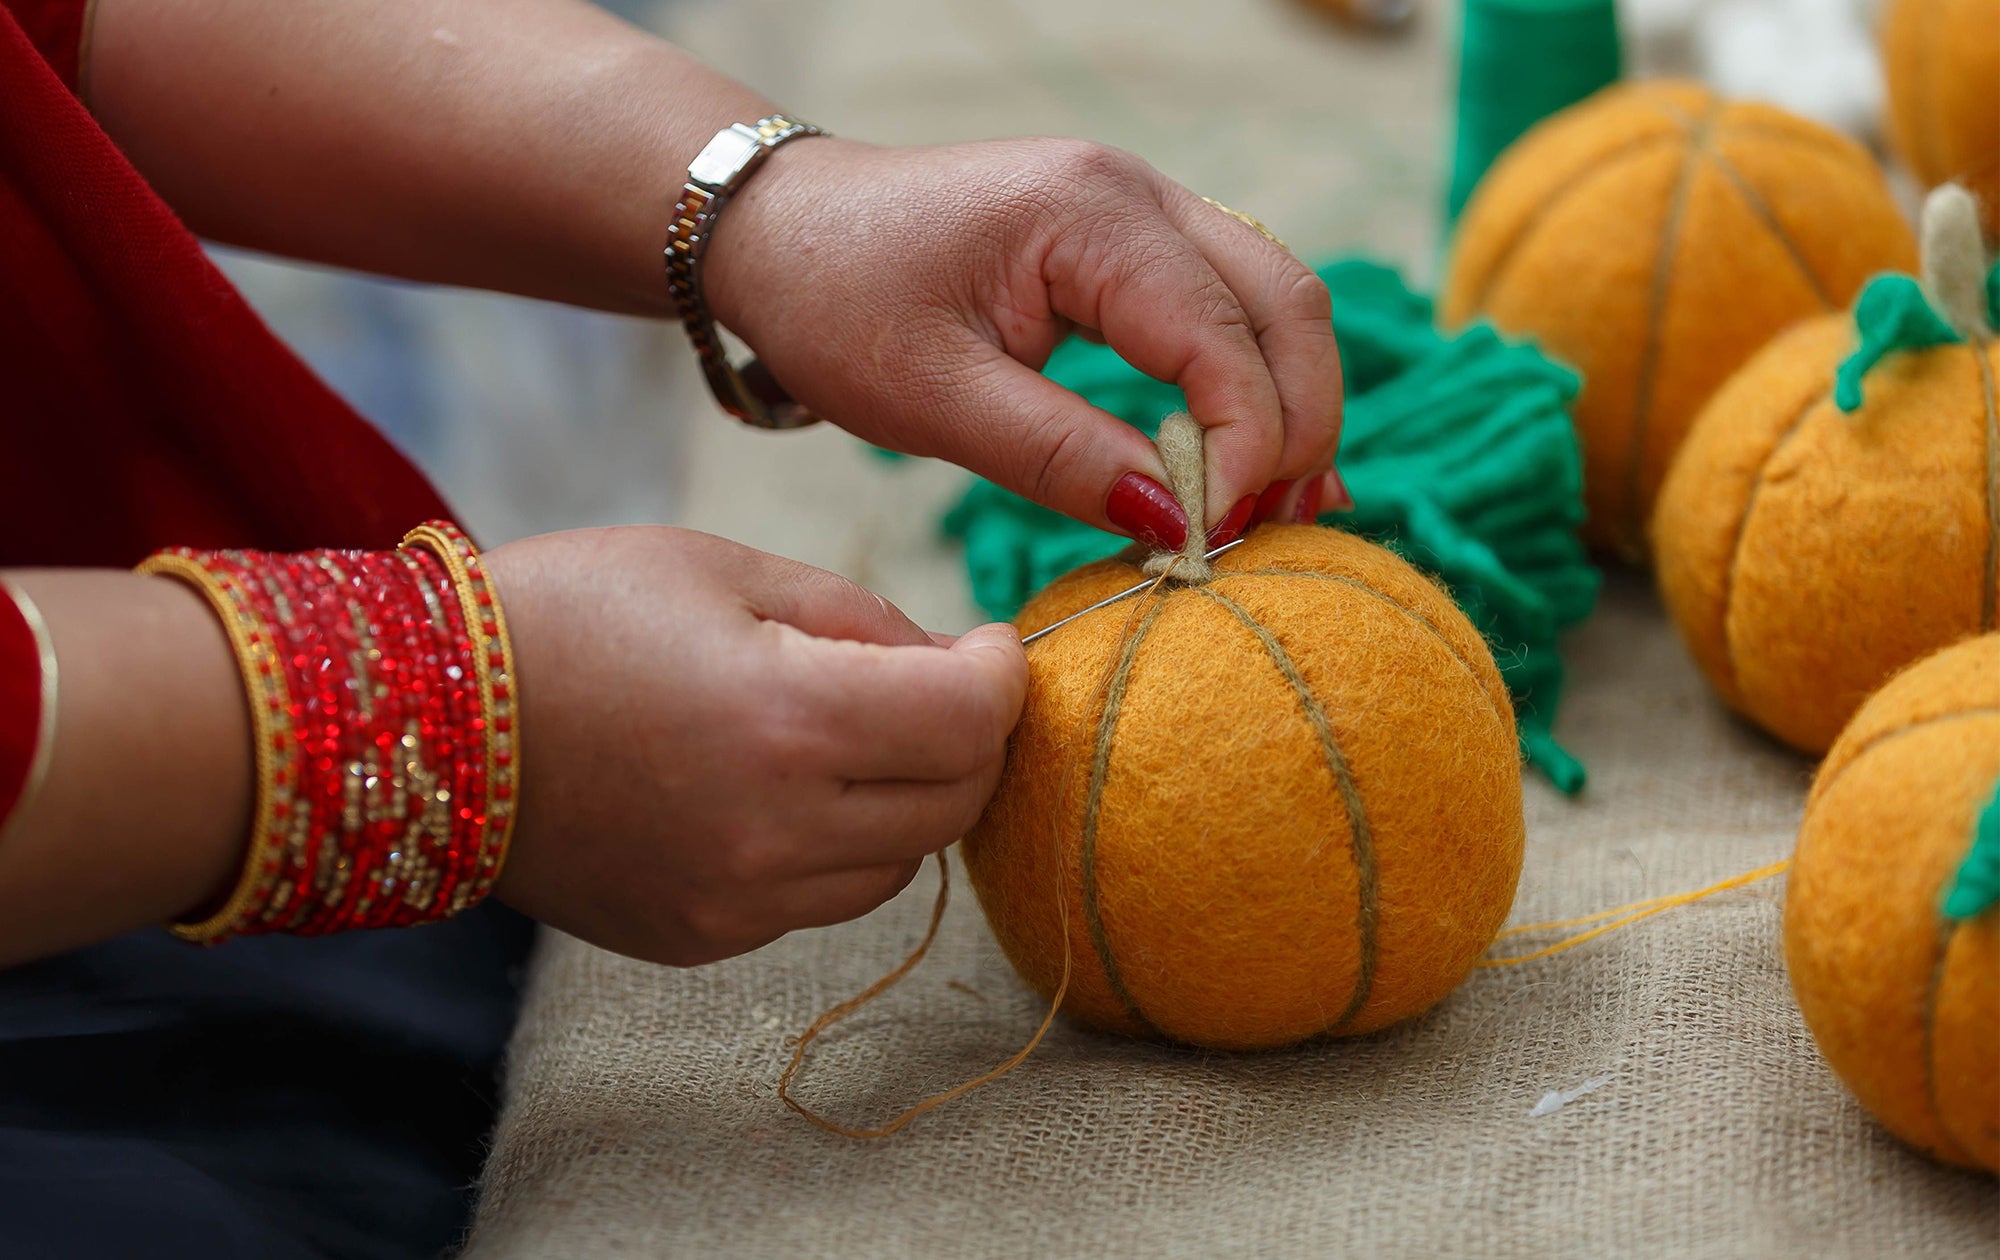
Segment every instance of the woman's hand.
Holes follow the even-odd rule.
[[[984,626],[950,643],[925,633],[884,600],[837,576],[691,531],[644,527],[553,534],[501,547],[485,557],[512,625],[522,697],[523,812],[496,894],[523,912],[599,946],[646,960],[691,966],[751,950],[793,929],[853,919],[896,894],[927,855],[951,844],[976,820],[995,787],[1026,688],[1026,661],[1010,626]]]
[[[942,456],[1075,518],[1177,549],[1188,527],[1144,435],[1037,374],[1050,352],[1073,331],[1105,341],[1136,368],[1184,389],[1191,414],[1208,428],[1205,521],[1219,542],[1262,517],[1316,511],[1340,434],[1340,371],[1325,285],[1290,253],[1127,153],[1069,140],[1013,140],[924,149],[883,149],[829,138],[795,141],[778,150],[721,217],[706,261],[705,292],[716,317],[747,340],[782,384],[813,411],[865,439],[909,453]]]

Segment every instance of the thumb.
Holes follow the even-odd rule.
[[[997,622],[980,626],[958,637],[947,651],[975,673],[975,686],[983,686],[992,692],[1000,712],[1006,715],[1009,728],[1017,721],[1026,696],[1028,681],[1028,666],[1018,631],[1009,623]]]
[[[814,637],[895,646],[934,645],[931,636],[886,599],[837,574],[783,558],[760,554],[746,584],[746,597],[750,610],[761,620],[782,623]]]

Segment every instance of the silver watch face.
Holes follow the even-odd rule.
[[[691,182],[724,188],[741,173],[763,146],[754,133],[731,128],[718,133],[697,156],[688,168]]]

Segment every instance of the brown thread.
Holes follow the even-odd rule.
[[[1165,598],[1145,604],[1145,615],[1134,630],[1131,623],[1141,610],[1135,607],[1122,636],[1122,649],[1108,683],[1095,737],[1091,770],[1083,812],[1079,856],[1081,891],[1086,925],[1108,986],[1135,1019],[1156,1033],[1160,1031],[1138,1006],[1124,984],[1102,918],[1096,875],[1096,844],[1103,791],[1108,775],[1117,721],[1138,648],[1166,605]],[[1138,599],[1148,601],[1172,570],[1171,564]]]
[[[1686,137],[1673,133],[1661,133],[1638,138],[1613,147],[1593,163],[1576,172],[1557,185],[1523,218],[1519,227],[1497,255],[1477,289],[1470,305],[1470,313],[1481,313],[1508,266],[1540,225],[1570,194],[1594,179],[1613,174],[1616,166],[1677,142],[1683,142]]]
[[[1816,300],[1825,311],[1835,309],[1835,304],[1794,238],[1779,220],[1762,194],[1719,149],[1711,136],[1703,142],[1702,148],[1705,155],[1734,188],[1747,207],[1785,251],[1812,291]]]
[[[1737,519],[1729,550],[1729,559],[1723,571],[1718,613],[1718,630],[1723,652],[1723,663],[1728,675],[1730,690],[1740,694],[1741,688],[1737,672],[1734,647],[1729,625],[1729,613],[1734,591],[1737,570],[1750,519],[1771,464],[1783,448],[1802,429],[1812,413],[1831,399],[1831,389],[1816,389],[1807,402],[1800,408],[1759,463]]]
[[[1257,637],[1276,669],[1291,688],[1321,746],[1323,757],[1340,793],[1348,815],[1351,848],[1357,872],[1359,906],[1357,916],[1360,954],[1356,987],[1347,1007],[1326,1031],[1333,1032],[1352,1021],[1364,1007],[1370,995],[1376,966],[1379,907],[1379,875],[1374,850],[1372,832],[1361,796],[1320,703],[1277,638],[1238,603],[1210,587],[1198,587],[1198,593],[1220,604]]]
[[[885,1124],[870,1128],[849,1127],[825,1118],[791,1096],[790,1085],[802,1063],[809,1044],[831,1026],[865,1006],[900,981],[922,961],[938,934],[948,903],[949,885],[948,860],[943,852],[936,855],[941,882],[928,927],[919,944],[899,966],[860,993],[820,1015],[805,1031],[793,1039],[794,1054],[779,1078],[778,1097],[791,1110],[822,1129],[846,1137],[860,1139],[884,1138],[893,1134],[921,1115],[984,1085],[1013,1070],[1035,1050],[1048,1031],[1067,992],[1072,970],[1072,954],[1068,947],[1067,897],[1059,900],[1065,946],[1062,975],[1043,1020],[1031,1039],[1015,1054],[981,1076],[924,1099]],[[1059,890],[1061,862],[1057,863]]]
[[[1756,137],[1780,141],[1813,151],[1825,157],[1843,162],[1853,171],[1880,180],[1881,170],[1865,152],[1847,146],[1846,142],[1819,132],[1802,129],[1794,130],[1778,126],[1758,124],[1737,119],[1724,119],[1720,125],[1731,135]]]
[[[1240,577],[1285,577],[1328,582],[1346,586],[1366,594],[1395,609],[1419,624],[1449,652],[1473,680],[1495,716],[1505,722],[1512,719],[1511,702],[1505,716],[1475,668],[1451,641],[1423,614],[1365,583],[1339,575],[1271,568],[1217,573],[1215,581]]]
[[[1053,866],[1063,956],[1061,977],[1039,1028],[1025,1045],[1001,1064],[974,1079],[924,1099],[883,1125],[865,1128],[846,1126],[820,1115],[792,1096],[790,1086],[803,1062],[808,1046],[829,1028],[873,1001],[906,977],[925,958],[940,929],[949,899],[949,869],[945,853],[937,854],[940,886],[925,935],[901,964],[862,991],[818,1016],[805,1031],[790,1040],[794,1053],[779,1077],[777,1093],[784,1105],[818,1127],[841,1136],[858,1139],[886,1138],[916,1118],[1017,1068],[1040,1045],[1067,995],[1073,972],[1074,958],[1069,927],[1068,902],[1059,837],[1051,837],[1057,845]],[[1171,562],[1139,596],[1120,634],[1123,649],[1118,674],[1127,672],[1137,645],[1166,601],[1150,602],[1174,570]],[[1116,978],[1115,966],[1099,922],[1093,933],[1103,967],[1115,990],[1137,1018],[1152,1026],[1131,1002]],[[1094,881],[1086,874],[1086,914],[1095,917]],[[1122,700],[1123,682],[1115,675],[1107,679],[1107,705],[1113,682]],[[1135,634],[1132,623],[1143,607],[1149,613]],[[1090,831],[1094,840],[1094,796]]]
[[[1996,383],[1989,356],[1989,343],[1975,340],[1969,347],[1975,359],[1981,380],[1984,409],[1986,448],[1986,494],[1989,525],[1986,564],[1982,589],[1981,620],[1982,629],[1988,631],[1996,629],[1996,596],[2000,596],[2000,402],[1996,402]]]
[[[1925,1100],[1932,1120],[1938,1130],[1940,1153],[1960,1163],[1974,1163],[1957,1141],[1943,1118],[1937,1094],[1936,1051],[1936,1030],[1937,1008],[1951,942],[1961,924],[1942,920],[1936,938],[1936,957],[1926,989],[1922,1027],[1922,1048]],[[1942,901],[1943,890],[1941,886],[1936,893],[1937,900]]]
[[[1658,364],[1662,349],[1662,326],[1685,214],[1694,180],[1720,104],[1711,103],[1696,123],[1683,158],[1662,230],[1649,297],[1646,327],[1633,407],[1630,445],[1624,477],[1624,519],[1616,524],[1623,535],[1621,550],[1634,560],[1643,555],[1644,549],[1639,490],[1650,426]]]

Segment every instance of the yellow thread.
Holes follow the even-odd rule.
[[[1576,919],[1518,926],[1500,934],[1496,941],[1517,934],[1568,927],[1610,919],[1589,930],[1523,955],[1483,959],[1476,964],[1479,968],[1493,968],[1517,965],[1563,952],[1611,931],[1676,907],[1687,904],[1782,873],[1790,867],[1790,859],[1784,859],[1724,880],[1700,890],[1648,899]]]

